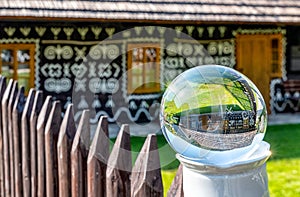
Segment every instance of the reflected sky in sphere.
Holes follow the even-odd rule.
[[[256,150],[257,146],[263,139],[266,130],[267,120],[267,113],[265,103],[261,94],[257,88],[247,77],[235,70],[227,67],[215,65],[206,65],[192,68],[184,72],[178,76],[170,83],[162,97],[160,119],[163,133],[169,143],[175,151],[184,157],[197,161],[214,164],[223,163],[229,163],[247,156]]]

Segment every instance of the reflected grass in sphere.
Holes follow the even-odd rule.
[[[174,150],[182,156],[190,159],[213,164],[233,162],[246,156],[252,152],[263,139],[266,130],[267,118],[266,106],[263,97],[257,88],[247,77],[235,70],[227,67],[216,65],[205,65],[192,68],[184,72],[175,78],[168,86],[162,98],[160,120],[163,133],[165,137]]]

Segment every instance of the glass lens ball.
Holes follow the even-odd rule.
[[[262,141],[265,134],[267,122],[267,113],[265,103],[261,94],[257,88],[247,77],[235,70],[227,67],[216,65],[205,65],[192,68],[184,72],[175,78],[168,86],[162,98],[161,107],[160,120],[163,134],[173,149],[182,156],[194,160],[207,163],[218,164],[224,164],[239,160],[251,153],[257,148],[259,143]]]

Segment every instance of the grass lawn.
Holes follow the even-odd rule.
[[[275,197],[291,197],[300,196],[300,125],[283,125],[279,126],[269,126],[264,140],[271,144],[272,157],[267,164],[267,169],[269,180],[269,184],[270,196]]]
[[[280,125],[278,126],[269,126],[265,137],[265,141],[269,142],[271,145],[272,156],[267,163],[267,168],[269,180],[269,189],[271,197],[291,197],[300,196],[300,125]],[[157,138],[159,147],[164,189],[165,194],[166,194],[175,175],[179,162],[176,160],[174,151],[167,144],[163,136],[158,136]],[[145,138],[141,137],[132,137],[131,140],[133,156],[133,160],[134,162],[144,142]]]

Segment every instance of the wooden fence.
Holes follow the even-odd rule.
[[[129,125],[124,124],[121,128],[111,152],[109,151],[108,122],[106,117],[101,117],[94,135],[90,137],[89,110],[84,110],[77,128],[73,116],[73,105],[69,105],[63,117],[61,111],[61,105],[59,101],[52,102],[51,95],[44,98],[42,92],[31,89],[27,97],[24,96],[24,88],[19,89],[16,81],[11,80],[7,83],[5,77],[0,77],[0,96],[1,100],[0,127],[0,195],[7,197],[45,197],[69,196],[76,197],[81,197],[85,196],[98,197],[106,196],[110,197],[145,196],[163,196],[163,189],[158,150],[155,135],[148,135],[133,167],[132,166]],[[183,196],[182,183],[182,167],[180,166],[171,188],[168,192],[168,196]]]

